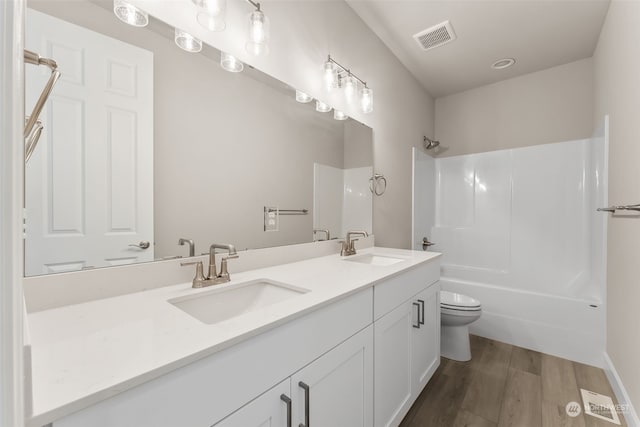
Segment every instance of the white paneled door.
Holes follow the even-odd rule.
[[[26,276],[94,267],[125,264],[153,259],[153,53],[30,9],[27,13],[26,48],[56,60],[62,74],[41,116],[44,128],[40,142],[26,168]],[[49,70],[45,67],[27,66],[26,71],[26,108],[29,112],[48,78]],[[149,242],[149,248],[134,247],[141,242]]]

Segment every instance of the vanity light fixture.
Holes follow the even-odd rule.
[[[192,53],[196,53],[202,51],[202,41],[196,38],[190,34],[180,29],[175,28],[175,37],[174,39],[177,46],[186,51]]]
[[[344,113],[338,110],[334,109],[334,119],[337,120],[344,120],[348,119],[348,116]]]
[[[355,99],[357,93],[359,97],[360,109],[363,113],[371,113],[373,110],[373,91],[368,87],[366,82],[361,79],[347,68],[343,66],[336,61],[329,55],[327,60],[323,66],[325,87],[329,90],[336,88],[344,89],[344,96],[349,104]],[[358,85],[362,85],[362,89],[358,92]]]
[[[309,95],[304,92],[297,90],[296,91],[296,101],[300,103],[308,103],[312,101],[313,99],[313,97]]]
[[[250,13],[248,17],[248,40],[244,48],[250,53],[256,56],[263,56],[268,54],[269,50],[268,42],[269,40],[269,29],[270,25],[269,18],[262,12],[260,3],[251,0],[247,0],[251,5],[255,7],[255,10]]]
[[[332,107],[325,103],[319,100],[316,100],[316,111],[325,113],[331,111]]]
[[[226,0],[191,0],[198,7],[204,10],[197,15],[197,20],[200,25],[210,31],[223,31],[226,27],[226,23],[225,19],[227,2]]]
[[[244,66],[242,62],[232,55],[225,52],[221,52],[221,57],[220,64],[223,69],[227,71],[237,73],[243,71]]]
[[[113,5],[113,10],[115,15],[122,21],[130,25],[138,27],[143,27],[147,25],[149,21],[148,16],[146,12],[131,4],[123,0],[114,0]]]

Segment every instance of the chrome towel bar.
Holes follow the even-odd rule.
[[[278,212],[278,214],[283,215],[307,215],[309,211],[307,210],[309,209],[281,209],[267,208],[266,211],[269,212]]]
[[[636,204],[634,205],[627,205],[613,206],[602,208],[598,208],[597,211],[609,212],[613,213],[619,210],[623,210],[630,211],[640,212],[640,204]]]

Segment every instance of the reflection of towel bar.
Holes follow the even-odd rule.
[[[614,206],[603,208],[598,208],[597,211],[601,211],[614,213],[615,212],[619,210],[623,210],[640,212],[640,204],[636,204],[634,205],[628,205]]]
[[[308,209],[274,209],[273,208],[266,210],[269,212],[277,212],[281,215],[307,215],[308,213]]]

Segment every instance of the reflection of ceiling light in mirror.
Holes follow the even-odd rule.
[[[194,37],[190,34],[182,30],[175,28],[175,43],[182,49],[188,52],[195,53],[202,51],[202,42],[198,39]]]
[[[312,101],[313,99],[313,97],[301,91],[297,90],[296,91],[296,101],[302,103],[308,103]]]
[[[321,112],[327,112],[331,111],[332,107],[325,103],[319,100],[317,100],[316,103],[316,111]]]
[[[258,8],[249,14],[248,21],[248,40],[245,47],[248,52],[256,56],[267,55],[269,50],[268,44],[269,38],[269,19],[260,9],[258,3]]]
[[[348,119],[348,116],[344,113],[338,110],[335,110],[334,108],[334,119],[337,120],[344,120]]]
[[[373,110],[373,90],[365,86],[360,93],[360,108],[363,113],[371,113]]]
[[[345,98],[350,104],[353,100],[357,90],[357,81],[354,77],[349,74],[344,80],[344,85],[343,83]]]
[[[494,69],[498,70],[507,68],[515,64],[515,59],[511,58],[504,58],[494,62],[491,67]]]
[[[148,25],[148,14],[135,6],[130,4],[125,1],[121,0],[114,0],[114,4],[113,9],[115,15],[122,21],[130,25],[138,27],[143,27]]]
[[[222,68],[227,71],[232,72],[242,72],[244,67],[243,63],[236,58],[232,55],[225,52],[221,52],[221,58],[220,63]]]

